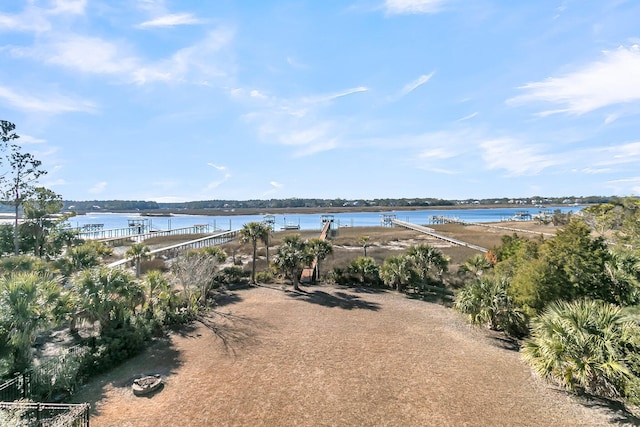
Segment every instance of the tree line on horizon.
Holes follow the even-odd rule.
[[[606,203],[615,203],[623,198],[617,196],[551,197],[535,196],[524,198],[455,199],[421,198],[345,199],[340,198],[332,199],[304,198],[237,200],[210,200],[175,203],[161,203],[153,201],[135,200],[89,200],[85,201],[67,200],[62,200],[62,210],[72,212],[108,212],[119,211],[126,212],[137,211],[192,210],[271,209],[312,208],[354,208],[381,207],[386,208],[405,207],[417,207],[421,208],[465,206],[472,205],[491,206],[495,205],[532,206],[531,201],[537,201],[541,204],[554,205],[572,204],[576,203],[586,205]],[[12,212],[12,207],[8,205],[0,205],[0,212]]]

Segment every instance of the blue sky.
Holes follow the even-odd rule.
[[[640,195],[640,1],[634,0],[340,0],[242,1],[130,0],[3,0],[0,8],[0,118],[15,123],[25,150],[34,154],[49,172],[40,182],[69,200],[154,200],[159,202],[220,199],[437,197],[446,199],[498,197],[619,195]]]

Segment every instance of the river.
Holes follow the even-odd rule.
[[[508,220],[519,214],[526,213],[533,215],[543,212],[552,212],[558,209],[564,213],[571,212],[576,213],[581,210],[584,206],[564,206],[544,208],[526,207],[521,206],[512,208],[446,209],[405,210],[381,212],[354,212],[327,214],[333,217],[334,222],[339,227],[354,227],[377,226],[382,225],[383,215],[418,224],[424,225],[433,223],[433,217],[440,216],[471,222],[498,222]],[[84,215],[75,216],[67,220],[70,226],[79,228],[89,225],[101,224],[103,229],[115,229],[128,227],[130,220],[139,221],[145,221],[151,230],[168,230],[196,225],[207,225],[212,229],[228,230],[241,228],[245,224],[255,221],[261,222],[265,219],[265,215],[218,215],[214,216],[174,214],[170,216],[144,216],[138,213],[88,213]],[[314,214],[283,214],[273,215],[274,229],[279,230],[286,225],[300,228],[302,230],[321,230],[323,214]]]

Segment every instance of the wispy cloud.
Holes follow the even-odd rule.
[[[475,117],[479,114],[478,112],[474,112],[470,114],[461,118],[456,120],[457,122],[461,122],[464,121],[469,120]]]
[[[613,105],[640,101],[640,46],[636,44],[630,47],[620,47],[613,51],[604,51],[602,59],[559,77],[550,77],[543,81],[529,83],[519,88],[527,93],[511,98],[507,102],[513,105],[532,103],[548,103],[556,105],[560,108],[542,111],[538,114],[542,116],[559,113],[566,113],[580,115],[605,107]]]
[[[10,51],[15,57],[30,58],[49,64],[88,74],[119,76],[125,82],[139,84],[160,81],[175,81],[182,82],[189,79],[193,82],[201,83],[204,78],[225,76],[224,66],[214,59],[214,55],[227,46],[233,37],[234,32],[227,28],[219,28],[209,32],[205,38],[194,45],[178,50],[169,58],[155,62],[146,61],[133,52],[133,48],[122,42],[115,42],[97,37],[70,34],[53,37],[31,47],[25,48],[14,47]]]
[[[19,93],[10,88],[0,86],[0,103],[2,101],[16,109],[28,112],[40,112],[52,114],[58,114],[72,112],[91,112],[95,111],[95,106],[91,103],[87,101],[73,99],[59,95],[51,94],[42,97],[42,98],[27,94]]]
[[[207,186],[207,190],[209,190],[217,188],[224,183],[230,179],[231,179],[232,175],[226,166],[217,165],[210,162],[206,164],[215,169],[223,174],[221,178],[211,182]]]
[[[441,11],[446,3],[451,0],[385,0],[384,7],[387,14],[433,14]]]
[[[276,181],[270,181],[269,186],[270,184],[271,188],[263,193],[263,196],[269,196],[277,193],[280,189],[284,188],[284,184],[281,183]]]
[[[420,77],[404,86],[400,93],[400,96],[404,96],[412,92],[422,85],[426,83],[432,78],[435,73],[435,71],[429,74],[425,75],[421,75]]]
[[[482,157],[488,169],[503,169],[510,176],[536,175],[545,169],[559,163],[559,160],[552,155],[540,153],[540,148],[535,146],[527,145],[522,141],[512,138],[500,138],[484,141],[480,146],[483,150]]]
[[[108,184],[106,181],[102,181],[97,183],[89,189],[88,188],[88,192],[91,194],[98,194],[102,193],[106,189]]]
[[[203,21],[192,14],[188,13],[178,13],[174,14],[169,14],[157,17],[153,19],[149,20],[137,25],[138,28],[171,27],[186,25],[192,25],[201,24]]]
[[[55,0],[52,2],[53,6],[49,11],[49,13],[54,14],[72,14],[81,15],[85,13],[85,9],[87,4],[87,0]]]
[[[39,144],[46,143],[46,140],[44,139],[33,137],[29,135],[21,134],[19,140],[20,144]]]
[[[358,86],[326,94],[320,94],[288,99],[269,96],[259,91],[239,88],[233,89],[230,93],[236,100],[255,104],[255,110],[243,116],[246,121],[254,125],[262,139],[274,143],[292,147],[292,156],[299,157],[308,156],[337,148],[345,126],[332,119],[324,118],[326,111],[339,102],[341,98],[369,91],[368,87]]]
[[[51,30],[52,26],[52,19],[58,15],[84,15],[87,3],[87,0],[52,0],[49,8],[38,7],[35,2],[29,1],[24,10],[16,14],[10,14],[0,13],[0,31],[19,31],[41,33]]]

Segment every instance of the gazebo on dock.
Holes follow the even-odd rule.
[[[397,219],[397,218],[396,214],[394,214],[384,213],[380,215],[381,221],[382,226],[387,227],[393,227],[393,221]]]

